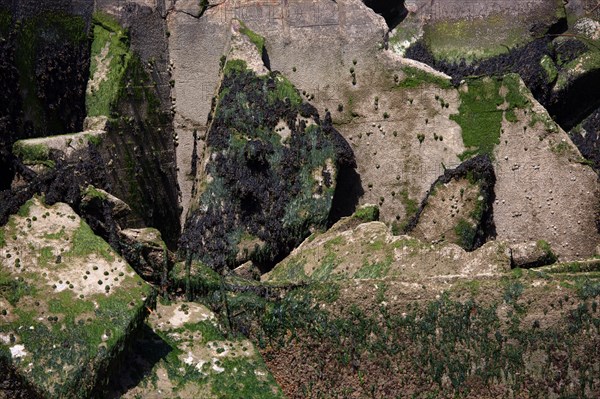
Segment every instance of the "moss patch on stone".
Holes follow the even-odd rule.
[[[474,78],[467,81],[467,85],[459,90],[461,101],[458,114],[450,115],[451,119],[455,121],[461,126],[463,141],[467,151],[459,156],[462,160],[466,159],[475,154],[486,154],[492,158],[494,148],[499,142],[503,115],[508,114],[508,119],[514,119],[514,110],[529,106],[529,100],[523,92],[520,83],[518,75],[510,74],[503,78],[495,77]]]
[[[360,208],[351,216],[356,219],[362,222],[368,222],[375,221],[379,220],[379,208],[374,205],[368,205]]]
[[[50,158],[50,149],[44,144],[35,144],[29,143],[25,140],[19,140],[13,146],[13,154],[23,160],[24,164],[31,165],[41,164],[50,167],[54,167],[55,163]]]
[[[437,21],[425,26],[423,39],[436,59],[452,62],[463,60],[470,62],[489,58],[499,55],[508,53],[512,49],[529,41],[529,33],[524,25],[507,20],[506,16],[498,15],[493,15],[486,18],[478,18],[458,20]]]
[[[240,21],[241,26],[240,29],[240,33],[241,33],[247,36],[252,43],[256,46],[260,54],[262,55],[265,49],[265,38],[260,35],[256,33],[247,27],[244,23]]]
[[[408,66],[404,66],[402,70],[406,76],[396,85],[400,88],[413,89],[428,84],[434,85],[443,89],[449,89],[453,87],[450,80],[436,75],[418,68]]]
[[[88,116],[109,116],[116,105],[122,88],[124,76],[132,56],[129,46],[129,34],[114,18],[102,13],[95,13],[93,17],[93,39],[91,47],[90,80],[86,101]]]
[[[553,83],[556,79],[558,75],[558,71],[555,65],[553,60],[547,55],[544,55],[541,60],[540,63],[546,74],[547,82],[549,83]]]

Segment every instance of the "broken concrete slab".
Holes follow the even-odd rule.
[[[107,243],[93,233],[87,224],[79,218],[69,206],[60,202],[48,207],[41,198],[32,198],[0,230],[0,347],[0,358],[7,369],[0,371],[0,381],[10,373],[25,383],[19,392],[10,393],[36,396],[74,398],[87,397],[101,388],[105,381],[107,370],[118,361],[124,347],[143,321],[146,313],[146,305],[152,301],[153,291]]]
[[[115,395],[124,398],[170,398],[191,399],[200,398],[207,399],[228,397],[261,398],[270,399],[283,398],[282,392],[264,363],[261,356],[250,341],[244,338],[226,338],[215,314],[204,305],[193,302],[177,302],[165,304],[159,302],[155,311],[148,317],[146,333],[135,347],[127,368],[112,385],[115,389]],[[147,373],[134,387],[130,383],[141,369]]]

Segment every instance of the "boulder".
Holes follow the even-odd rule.
[[[37,197],[27,202],[0,230],[0,338],[0,396],[17,397],[57,397],[70,398],[93,397],[102,391],[109,370],[119,362],[123,349],[128,346],[142,324],[154,296],[153,291],[107,243],[93,233],[89,226],[66,204],[60,202],[50,206]]]
[[[480,155],[466,161],[454,169],[447,169],[444,173],[432,186],[415,217],[407,229],[414,235],[428,242],[439,242],[444,241],[457,244],[467,250],[472,250],[482,245],[491,237],[495,236],[492,211],[494,192],[495,176],[492,162],[487,155]]]
[[[408,235],[392,235],[389,228],[383,223],[379,222],[362,223],[357,225],[354,216],[341,220],[325,233],[315,234],[307,239],[286,258],[275,266],[272,270],[261,277],[263,281],[283,283],[306,283],[350,278],[355,279],[384,279],[421,282],[427,279],[462,278],[472,279],[477,277],[499,275],[510,270],[510,258],[503,243],[495,241],[488,242],[476,250],[468,252],[456,244],[444,242],[432,244]]]
[[[90,212],[98,211],[102,208],[102,204],[105,203],[109,206],[112,216],[117,219],[123,218],[129,215],[132,211],[128,204],[115,196],[102,189],[96,188],[90,184],[83,192],[83,196],[81,200],[81,207]]]
[[[145,280],[154,284],[164,286],[167,281],[167,277],[175,262],[175,256],[172,252],[168,250],[165,244],[162,240],[160,232],[153,228],[140,228],[138,229],[127,229],[119,231],[120,245],[121,251],[123,255],[134,268],[139,275]]]
[[[235,267],[249,260],[265,267],[285,255],[313,231],[326,228],[340,165],[353,164],[352,150],[335,130],[328,115],[322,121],[314,107],[303,101],[301,95],[287,79],[277,72],[269,72],[262,63],[265,40],[240,22],[233,23],[230,56],[224,62],[220,89],[212,111],[205,155],[198,166],[194,197],[180,243],[183,250],[192,253],[212,268]]]
[[[123,368],[112,376],[110,396],[131,399],[139,398],[190,399],[202,398],[207,399],[243,397],[258,397],[266,399],[283,399],[283,395],[281,389],[266,366],[260,354],[251,341],[241,338],[227,338],[216,314],[205,306],[194,302],[174,302],[167,305],[158,303],[156,309],[149,317],[144,331],[131,349],[132,355]],[[158,386],[161,393],[156,397]],[[148,369],[150,363],[152,368]]]
[[[540,240],[541,241],[512,245],[510,246],[511,262],[511,267],[528,268],[539,267],[554,263],[557,259],[550,246],[547,242]]]

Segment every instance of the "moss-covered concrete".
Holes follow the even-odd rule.
[[[145,316],[147,304],[151,302],[153,296],[152,289],[139,278],[127,263],[100,238],[65,204],[45,205],[42,198],[33,198],[1,228],[5,243],[0,250],[0,355],[9,367],[37,393],[45,397],[79,398],[88,396],[100,389],[105,380],[107,370],[114,364]]]
[[[512,6],[508,4],[500,3],[490,5],[475,1],[463,7],[453,3],[443,4],[433,4],[432,19],[424,23],[423,32],[423,41],[430,50],[436,60],[457,63],[463,62],[470,63],[477,62],[507,53],[536,39],[551,31],[554,27],[566,20],[566,16],[563,1],[530,2]],[[426,6],[416,14],[426,11]]]
[[[115,19],[108,15],[98,12],[93,15],[93,39],[91,47],[90,79],[86,93],[86,107],[88,116],[111,116],[111,112],[115,110],[123,84],[124,75],[129,65],[132,55],[129,45],[128,31],[122,27]]]
[[[227,338],[221,325],[215,314],[205,306],[194,302],[159,303],[148,319],[146,332],[138,341],[123,373],[112,382],[113,389],[121,398],[163,398],[180,399],[253,398],[275,399],[284,397],[281,391],[252,342],[244,338]],[[127,382],[137,380],[139,372],[145,376],[133,387],[127,387]],[[150,363],[151,370],[147,369]]]
[[[161,101],[157,82],[151,72],[155,71],[153,62],[144,63],[139,53],[132,48],[128,31],[114,18],[106,14],[99,12],[94,14],[92,23],[93,33],[91,53],[90,77],[86,94],[86,108],[89,116],[107,116],[106,134],[101,143],[101,155],[105,163],[111,192],[126,202],[134,212],[136,226],[146,225],[158,228],[168,246],[173,249],[180,232],[178,196],[175,157],[175,145],[171,115],[167,112],[167,108]]]
[[[234,267],[250,259],[266,267],[285,254],[313,231],[326,227],[336,185],[338,166],[343,162],[350,162],[353,156],[327,118],[323,122],[313,107],[303,102],[300,93],[283,75],[266,69],[255,45],[256,35],[240,24],[240,33],[233,33],[231,53],[223,66],[222,82],[214,106],[207,138],[208,146],[196,181],[195,196],[181,241],[182,247],[209,266],[220,269],[226,266]]]
[[[510,261],[503,243],[491,242],[469,254],[457,245],[438,241],[433,244],[410,235],[394,236],[382,222],[358,223],[354,216],[342,220],[325,233],[312,235],[271,271],[262,277],[263,281],[278,283],[290,282],[297,283],[338,280],[347,278],[364,279],[398,278],[413,281],[434,276],[467,276],[499,274],[509,269]]]

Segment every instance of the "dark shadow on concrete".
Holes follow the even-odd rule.
[[[339,171],[336,189],[334,195],[328,221],[328,225],[331,226],[341,218],[343,217],[352,215],[356,209],[360,198],[365,192],[362,186],[361,176],[356,172],[355,168],[350,166],[344,166]]]
[[[363,0],[365,5],[384,18],[390,30],[394,29],[399,24],[405,19],[408,14],[408,11],[404,5],[404,1],[394,0]]]

